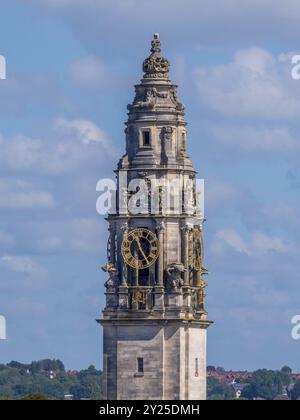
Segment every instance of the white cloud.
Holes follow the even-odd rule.
[[[223,249],[224,244],[228,246],[238,253],[247,254],[251,253],[250,252],[247,245],[237,232],[231,229],[222,229],[224,230],[219,230],[215,235],[215,239],[212,248],[213,248],[215,252],[220,253],[224,250]]]
[[[42,142],[39,140],[34,140],[28,137],[19,134],[9,140],[7,140],[2,137],[0,144],[2,149],[2,157],[1,161],[5,164],[6,163],[13,169],[23,168],[26,169],[32,166],[37,162],[40,157],[42,146]]]
[[[283,201],[279,201],[276,203],[271,205],[269,204],[262,207],[261,212],[263,219],[264,224],[266,224],[268,220],[272,224],[270,225],[274,225],[274,223],[280,223],[284,220],[288,220],[293,227],[294,228],[300,225],[300,214],[299,210],[294,207]]]
[[[4,265],[6,266],[13,271],[28,274],[30,275],[35,274],[40,274],[45,272],[43,268],[32,260],[31,258],[27,257],[17,256],[7,255],[0,258],[0,262]]]
[[[235,280],[231,282],[231,288],[234,288],[237,292],[237,296],[243,296],[249,305],[253,307],[254,305],[267,306],[282,306],[290,304],[293,302],[292,295],[285,290],[280,289],[280,285],[275,284],[273,283],[269,284],[261,281],[257,278],[252,276],[246,276]]]
[[[81,0],[33,0],[33,1],[38,3],[42,3],[50,7],[57,8],[58,8],[75,5],[81,3]],[[90,0],[86,0],[88,1]]]
[[[264,254],[269,252],[286,253],[296,253],[300,251],[290,242],[283,239],[265,234],[261,232],[254,232],[252,239],[252,246],[255,252]]]
[[[62,118],[57,118],[54,123],[54,127],[60,132],[70,134],[75,136],[82,144],[87,145],[94,143],[99,143],[107,149],[111,146],[109,141],[106,135],[103,130],[98,127],[92,122],[87,120],[77,119],[73,120],[69,120]]]
[[[14,305],[12,306],[7,305],[5,313],[14,314],[17,307],[18,317],[22,317],[22,320],[28,320],[32,326],[32,319],[39,320],[43,323],[42,319],[49,314],[49,306],[45,304],[44,298],[42,302],[38,300],[36,302],[35,299],[36,299],[34,295],[29,297],[31,298],[25,297],[14,298]]]
[[[285,127],[265,127],[242,125],[235,125],[223,124],[221,125],[211,125],[211,132],[216,142],[231,151],[236,151],[248,154],[255,153],[279,152],[285,154],[287,154],[300,151],[300,145],[290,132],[289,128]]]
[[[220,208],[224,209],[226,205],[228,205],[232,200],[237,198],[240,194],[239,189],[234,185],[228,182],[217,180],[208,179],[206,187],[205,205],[209,210],[210,212],[215,210],[219,210]]]
[[[58,81],[54,76],[54,75],[47,72],[15,72],[9,65],[9,73],[7,78],[4,83],[0,83],[0,95],[1,99],[0,106],[0,111],[2,115],[11,114],[19,120],[23,116],[32,116],[33,112],[40,112],[40,110],[56,110],[57,113],[62,109],[64,110],[69,105],[68,98],[64,94]]]
[[[188,0],[184,2],[180,0],[154,0],[150,2],[138,0],[100,0],[27,0],[25,4],[30,3],[39,6],[48,12],[57,14],[70,26],[75,34],[89,51],[100,52],[119,52],[120,48],[124,49],[124,55],[132,57],[135,51],[132,45],[139,46],[144,45],[152,32],[161,30],[163,36],[167,38],[169,47],[186,49],[198,45],[237,45],[253,43],[270,42],[275,45],[284,43],[297,45],[299,43],[298,22],[300,11],[298,0],[239,0],[228,0],[221,2],[217,0]],[[180,36],[173,35],[181,27]],[[255,22],[255,30],[252,29]],[[123,36],[119,36],[120,30]]]
[[[103,230],[103,225],[100,220],[89,218],[75,218],[68,220],[62,220],[54,222],[44,222],[43,224],[31,225],[33,233],[36,237],[36,246],[38,250],[43,252],[76,253],[84,253],[99,254],[102,246],[105,250],[106,244],[106,238],[104,242],[99,239]],[[106,234],[106,226],[105,228],[105,236]]]
[[[106,82],[109,78],[107,72],[103,63],[99,58],[93,55],[88,55],[77,60],[72,63],[70,67],[70,73],[73,80],[78,84],[92,87],[101,85]]]
[[[300,254],[300,249],[290,241],[258,231],[253,232],[251,236],[248,240],[244,240],[239,233],[232,229],[223,229],[216,232],[211,246],[212,252],[220,255],[225,253],[228,247],[238,253],[253,257],[254,256],[262,256],[270,253],[298,255]]]
[[[20,288],[38,289],[42,288],[47,284],[49,279],[47,270],[31,258],[26,256],[10,255],[5,255],[0,258],[0,268],[1,272],[0,289],[3,290],[16,290]]]
[[[159,9],[165,19],[168,12],[174,8],[174,19],[178,20],[183,16],[190,17],[194,21],[197,16],[201,19],[213,18],[217,19],[221,13],[228,17],[240,18],[241,16],[248,17],[251,13],[265,16],[267,14],[271,17],[284,15],[285,17],[294,18],[300,16],[298,0],[286,0],[284,3],[280,0],[244,0],[243,5],[237,0],[227,0],[226,5],[221,4],[216,0],[189,0],[184,6],[180,0],[166,0],[162,3],[158,0],[153,0],[151,5],[147,2],[142,2],[139,0],[128,0],[125,4],[123,0],[115,0],[113,9],[118,13],[123,13],[127,17],[131,15],[134,10],[137,14],[131,17],[142,17],[142,13],[149,12]],[[110,9],[111,4],[110,0],[102,0],[100,3],[99,0],[30,0],[32,3],[39,4],[55,9],[60,8],[73,9],[79,6],[85,6],[91,13],[104,12]],[[202,15],[196,15],[202,10]]]
[[[279,61],[284,63],[288,62],[290,64],[292,61],[293,56],[298,55],[299,53],[299,51],[294,50],[296,51],[291,51],[282,53],[278,55],[278,59]]]
[[[295,88],[295,84],[290,75],[290,66],[263,49],[255,47],[239,51],[235,55],[233,62],[199,69],[195,71],[195,79],[201,104],[206,107],[227,117],[254,118],[272,120],[297,118],[300,111],[300,92]]]
[[[267,230],[272,231],[276,227],[283,227],[286,233],[294,234],[300,230],[300,211],[294,206],[283,200],[282,193],[279,193],[280,199],[274,202],[262,203],[252,200],[243,203],[240,207],[242,221],[249,230]],[[288,220],[288,224],[283,224],[282,220]],[[255,212],[253,212],[253,208],[255,208]]]
[[[13,244],[14,242],[14,237],[10,234],[2,230],[0,230],[0,245],[4,245],[8,246]]]
[[[26,182],[22,180],[6,179],[0,179],[0,209],[53,209],[55,206],[55,201],[53,196],[49,192],[37,190],[31,183]]]
[[[48,174],[60,174],[70,172],[82,166],[91,167],[92,164],[101,163],[101,159],[114,156],[114,149],[110,141],[102,129],[91,121],[78,119],[70,120],[59,118],[54,121],[53,126],[54,131],[52,138],[44,139],[31,138],[20,134],[9,138],[0,137],[0,144],[1,150],[0,161],[1,167],[15,172],[20,170],[23,174],[26,171]]]

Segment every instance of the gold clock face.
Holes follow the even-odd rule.
[[[133,268],[138,269],[144,269],[150,267],[157,259],[159,255],[159,244],[156,235],[149,230],[144,228],[138,228],[128,232],[124,237],[121,247],[121,251],[126,264]]]
[[[204,244],[202,234],[199,228],[198,228],[194,230],[193,235],[193,259],[192,257],[193,262],[193,266],[196,271],[201,271],[203,263],[204,255]]]

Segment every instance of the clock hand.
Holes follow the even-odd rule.
[[[140,251],[147,263],[148,265],[149,263],[148,258],[146,256],[142,248],[140,241],[138,237],[135,238],[138,245],[138,247]]]

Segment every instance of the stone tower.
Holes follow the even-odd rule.
[[[108,263],[102,268],[109,275],[106,284],[106,306],[103,312],[103,319],[99,320],[104,330],[103,368],[104,372],[104,398],[112,400],[164,400],[177,400],[206,399],[206,343],[207,329],[210,324],[204,306],[204,290],[207,284],[202,278],[207,272],[203,265],[202,215],[199,209],[196,187],[196,173],[186,150],[186,124],[184,118],[184,107],[177,97],[177,87],[172,84],[168,76],[170,64],[162,55],[159,35],[155,33],[152,43],[151,54],[143,63],[144,76],[135,89],[135,99],[128,107],[128,120],[126,124],[126,152],[119,162],[116,174],[118,188],[115,208],[107,218],[109,224]]]

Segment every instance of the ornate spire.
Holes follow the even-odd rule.
[[[168,79],[167,73],[168,74],[170,68],[170,64],[168,60],[162,56],[161,49],[161,44],[159,34],[155,32],[151,45],[152,45],[151,50],[151,55],[145,60],[143,64],[144,78],[161,78]]]

